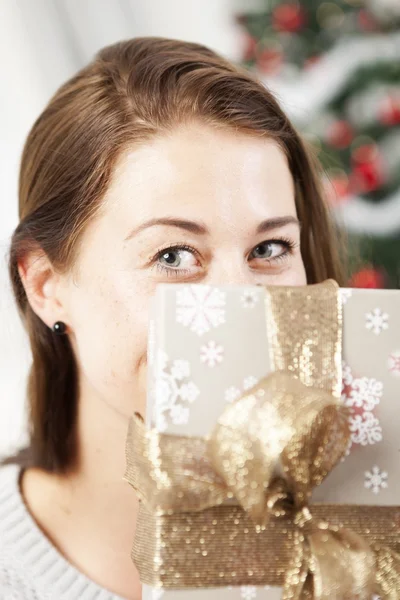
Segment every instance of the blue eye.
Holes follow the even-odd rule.
[[[268,242],[264,242],[264,243],[258,245],[252,252],[253,259],[254,258],[264,259],[268,259],[273,256],[274,246],[279,245]]]
[[[180,246],[176,245],[171,247],[160,250],[155,257],[154,261],[158,269],[168,274],[183,275],[187,275],[190,273],[196,273],[199,267],[198,253],[195,249],[188,246]]]
[[[181,264],[182,258],[181,260],[180,252],[177,250],[171,250],[167,252],[166,252],[161,256],[160,256],[159,260],[169,267],[178,268]]]
[[[262,261],[269,263],[277,262],[286,258],[289,256],[295,247],[295,243],[291,240],[285,239],[278,239],[274,240],[269,240],[257,245],[250,254],[250,259]]]

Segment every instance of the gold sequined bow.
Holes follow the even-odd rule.
[[[208,438],[167,435],[147,428],[136,415],[131,419],[127,443],[127,468],[125,476],[142,501],[132,555],[144,583],[170,589],[227,585],[283,585],[283,600],[370,600],[374,592],[389,600],[400,599],[400,542],[394,507],[376,507],[309,504],[311,494],[344,455],[349,439],[347,411],[337,400],[340,375],[340,309],[335,289],[329,284],[319,288],[321,317],[318,329],[308,319],[293,332],[288,315],[296,316],[296,311],[311,299],[310,290],[274,290],[269,297],[269,330],[272,363],[276,371],[225,410]],[[312,353],[309,328],[315,332]],[[312,297],[313,307],[318,306],[317,294]],[[329,318],[326,306],[334,307]]]
[[[250,393],[226,409],[218,421],[208,443],[209,456],[214,469],[223,478],[233,495],[257,526],[264,526],[272,515],[276,517],[286,515],[292,518],[294,526],[293,554],[284,579],[283,600],[309,598],[324,600],[335,598],[363,598],[370,600],[375,588],[374,553],[361,536],[347,529],[329,526],[328,522],[315,520],[308,506],[312,488],[321,482],[345,453],[349,440],[347,412],[328,392],[307,387],[290,375],[275,373],[268,377]]]

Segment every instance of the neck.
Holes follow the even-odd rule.
[[[28,503],[39,524],[60,551],[73,565],[98,584],[116,594],[130,600],[140,600],[141,588],[137,571],[130,557],[134,536],[138,505],[134,491],[123,478],[125,467],[125,445],[128,423],[128,417],[121,414],[87,390],[82,390],[79,403],[78,426],[79,445],[77,467],[66,476],[47,475],[47,493],[43,494],[43,480],[40,486],[39,501],[32,492],[30,503],[28,477],[25,487]]]
[[[123,597],[135,600],[141,598],[138,574],[130,556],[134,536],[138,505],[134,490],[123,478],[125,470],[125,446],[128,424],[128,418],[97,399],[88,395],[80,402],[78,438],[80,442],[78,468],[76,474],[72,476],[70,484],[71,511],[77,532],[82,536],[82,529],[86,530],[88,543],[92,545],[93,567],[92,578]],[[82,557],[87,557],[87,551],[82,551]]]

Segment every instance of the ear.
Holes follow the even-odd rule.
[[[61,321],[65,322],[66,317],[64,309],[60,301],[59,294],[61,287],[61,275],[57,273],[47,255],[40,249],[37,249],[29,251],[24,258],[19,261],[18,265],[18,269],[27,297],[29,303],[32,309],[41,320],[51,329],[56,321]]]

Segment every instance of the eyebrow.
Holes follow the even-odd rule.
[[[145,222],[131,231],[125,239],[127,241],[142,231],[156,226],[167,226],[182,229],[198,235],[207,235],[209,232],[208,228],[203,224],[193,221],[170,217],[166,217],[164,218],[155,218]]]
[[[142,231],[157,226],[165,226],[177,228],[199,235],[206,235],[210,234],[210,230],[203,224],[198,222],[172,217],[167,217],[163,218],[155,218],[147,221],[131,231],[125,239],[126,242]],[[259,234],[274,230],[287,225],[293,224],[300,227],[300,222],[296,217],[288,215],[264,220],[257,226],[256,233]]]
[[[257,234],[265,233],[279,228],[284,226],[293,224],[300,228],[301,225],[299,220],[293,216],[289,215],[287,216],[277,217],[275,218],[267,219],[261,222],[258,226],[256,230]]]

